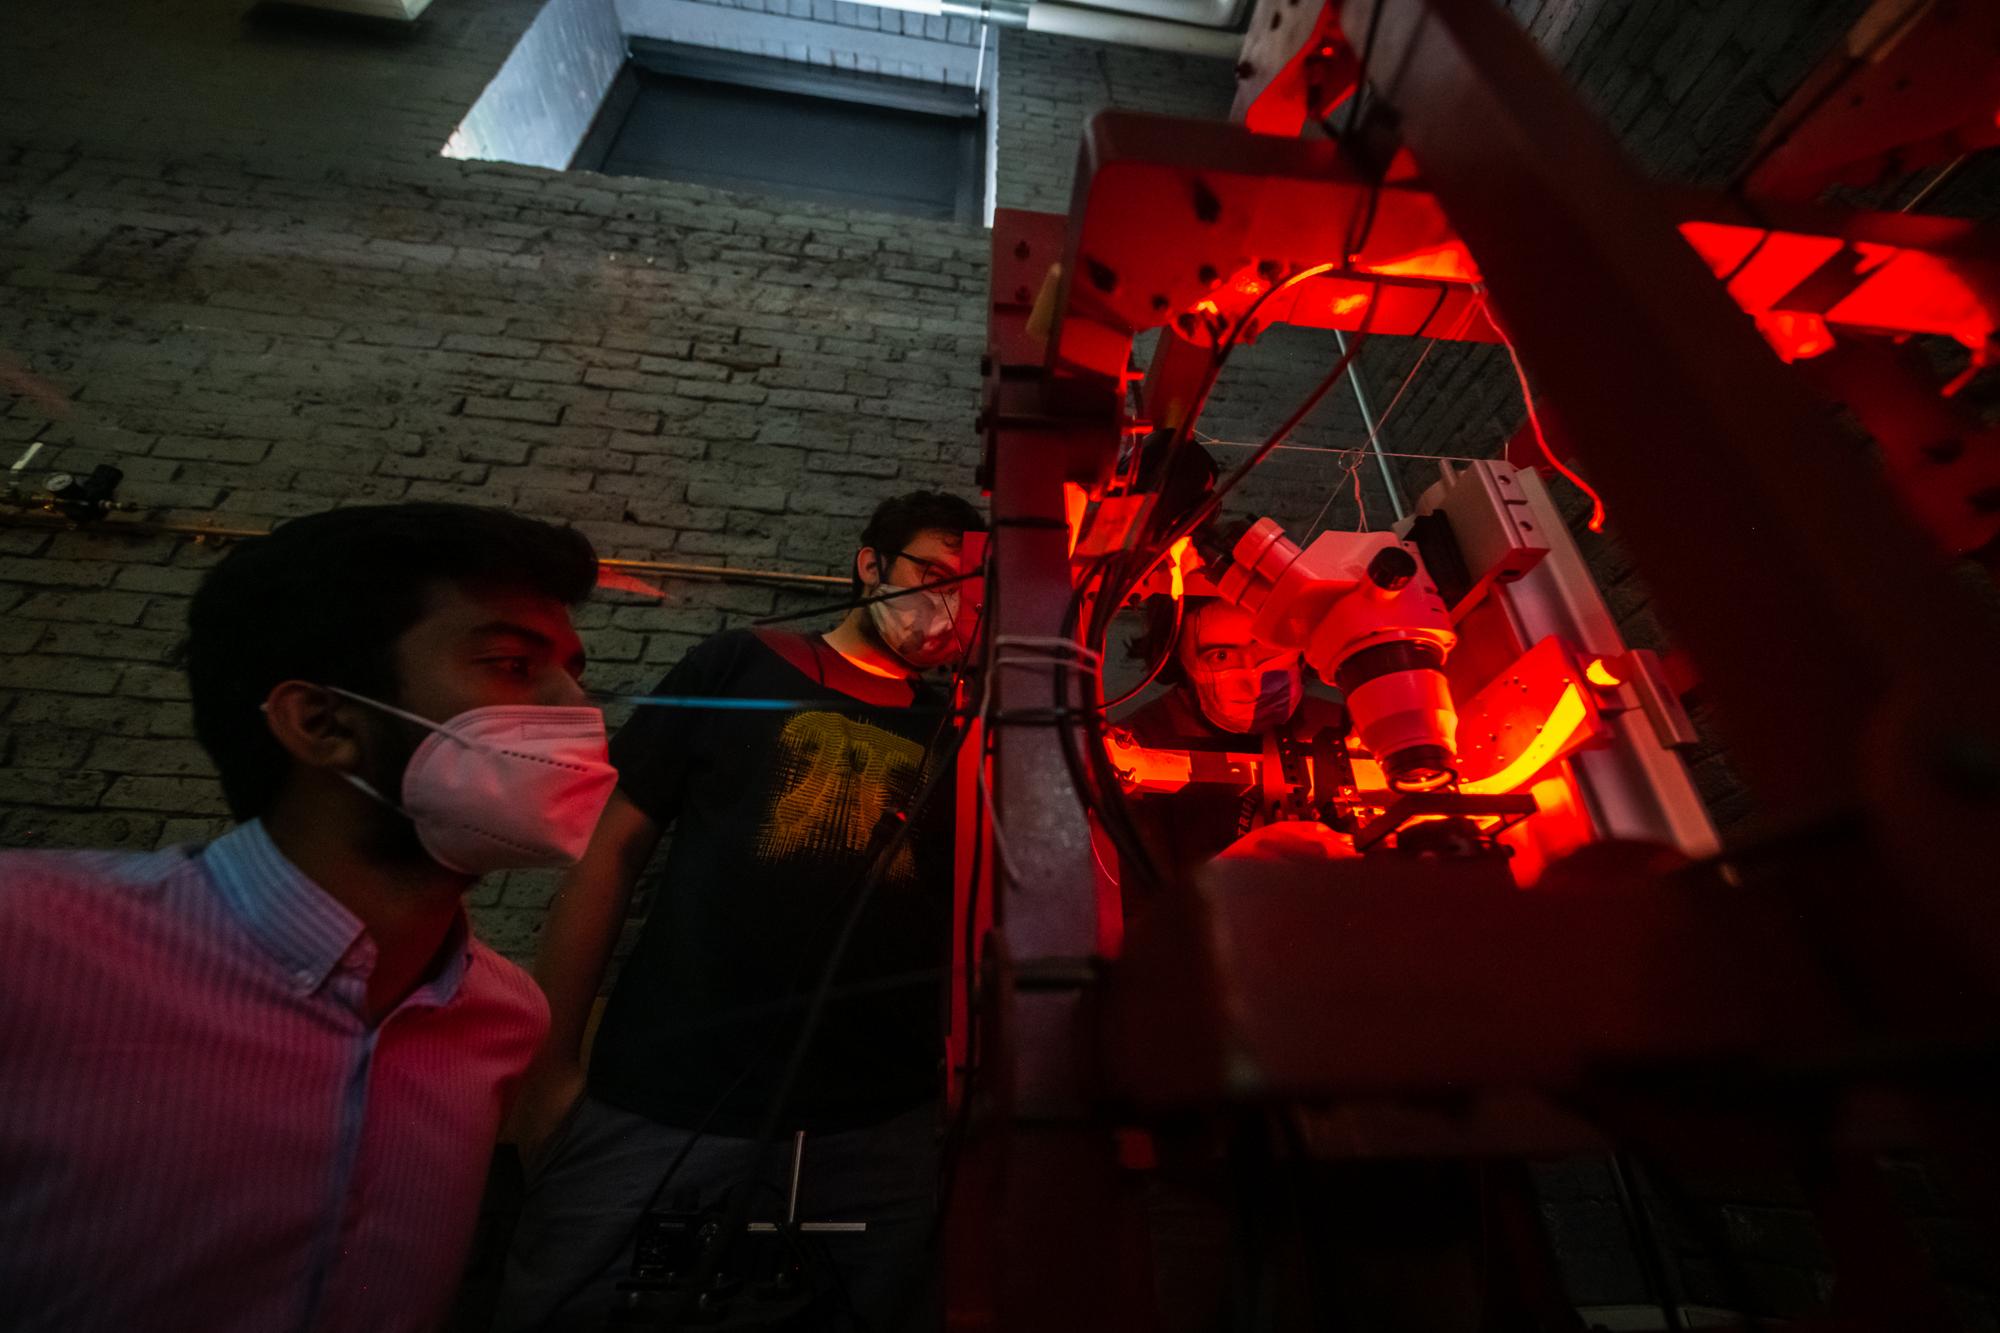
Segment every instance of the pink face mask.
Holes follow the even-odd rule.
[[[1199,708],[1211,723],[1223,731],[1246,735],[1257,734],[1287,722],[1300,704],[1303,692],[1302,668],[1295,657],[1288,664],[1251,668],[1206,669],[1198,666],[1188,672],[1196,691]]]
[[[403,774],[400,807],[356,775],[344,775],[351,784],[412,820],[420,843],[440,866],[476,876],[503,869],[568,866],[581,858],[618,778],[609,762],[603,715],[595,708],[530,705],[490,706],[470,709],[440,724],[370,698],[329,686],[332,692],[418,724],[432,732],[414,752]]]

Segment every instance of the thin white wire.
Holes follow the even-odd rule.
[[[1450,334],[1428,339],[1422,352],[1403,377],[1389,403],[1377,417],[1373,428],[1361,447],[1335,448],[1279,444],[1279,450],[1344,455],[1353,460],[1329,489],[1328,495],[1301,544],[1310,542],[1343,487],[1351,481],[1354,487],[1362,532],[1370,530],[1359,475],[1360,464],[1369,457],[1416,459],[1435,461],[1476,462],[1490,461],[1490,457],[1408,453],[1376,449],[1378,437],[1437,344],[1443,340],[1456,340],[1469,325],[1473,316],[1485,308],[1486,292],[1482,284],[1475,287],[1476,301],[1469,303]],[[1197,431],[1193,434],[1201,443],[1223,447],[1257,448],[1260,442],[1225,441]]]
[[[1356,450],[1354,459],[1330,488],[1326,499],[1299,544],[1303,546],[1310,543],[1349,478],[1356,478],[1357,489],[1359,470],[1368,457],[1366,452]],[[1365,508],[1362,516],[1365,523]]]
[[[1372,455],[1373,451],[1366,446],[1341,447],[1279,445],[1278,450],[1349,456]],[[1385,451],[1384,456],[1394,458],[1439,461],[1479,462],[1492,460],[1492,455],[1481,456],[1415,453]],[[1196,437],[1202,444],[1234,448],[1256,448],[1260,442],[1227,440],[1204,436],[1197,430]]]
[[[982,730],[982,752],[976,770],[976,795],[985,808],[997,860],[1008,881],[1017,884],[1023,882],[1007,849],[988,776],[988,761],[983,749],[991,735],[990,726],[994,681],[1001,668],[1009,666],[1051,666],[1059,664],[1066,656],[1093,670],[1101,670],[1101,654],[1073,640],[1057,636],[999,636],[994,639],[994,648],[1015,647],[1039,651],[1048,656],[999,656],[994,658],[984,680],[978,717]]]

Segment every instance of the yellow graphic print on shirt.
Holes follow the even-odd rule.
[[[921,781],[925,749],[913,740],[836,713],[814,712],[795,715],[778,737],[773,803],[759,831],[754,855],[767,864],[802,855],[844,851],[858,855],[865,851],[883,815],[913,797]],[[892,883],[908,881],[915,873],[914,853],[906,842],[887,878]]]

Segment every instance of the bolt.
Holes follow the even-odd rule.
[[[1198,179],[1193,182],[1193,207],[1198,220],[1205,224],[1212,225],[1219,220],[1222,209],[1220,200],[1205,182]]]
[[[1014,249],[1014,257],[1018,260],[1026,260],[1029,256],[1031,251],[1027,241],[1019,241]]]
[[[1235,77],[1240,81],[1247,81],[1255,75],[1256,71],[1254,66],[1245,60],[1235,66]]]
[[[1198,278],[1205,288],[1212,288],[1219,283],[1219,274],[1213,266],[1205,264],[1198,269]]]

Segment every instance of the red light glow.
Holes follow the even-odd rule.
[[[1824,319],[1818,315],[1789,312],[1774,311],[1754,317],[1757,327],[1779,358],[1787,364],[1821,355],[1834,347],[1835,341]]]
[[[600,565],[597,573],[596,584],[600,588],[641,595],[656,600],[665,600],[666,594],[661,588],[626,573]]]
[[[1383,261],[1371,261],[1360,266],[1366,271],[1382,275],[1427,278],[1456,282],[1473,283],[1480,281],[1479,271],[1462,242],[1451,241]]]
[[[1592,659],[1585,669],[1586,678],[1593,684],[1605,688],[1615,687],[1623,683],[1622,678],[1614,672],[1603,658]]]
[[[1606,515],[1601,497],[1581,476],[1563,462],[1549,443],[1544,432],[1532,390],[1516,349],[1502,326],[1489,314],[1489,321],[1501,337],[1519,381],[1528,419],[1541,452],[1551,466],[1591,499],[1592,511],[1587,526],[1592,533],[1603,532]]]
[[[1534,740],[1503,768],[1483,778],[1461,784],[1461,791],[1470,794],[1507,794],[1522,786],[1569,748],[1590,716],[1579,689],[1573,684],[1565,689]]]

